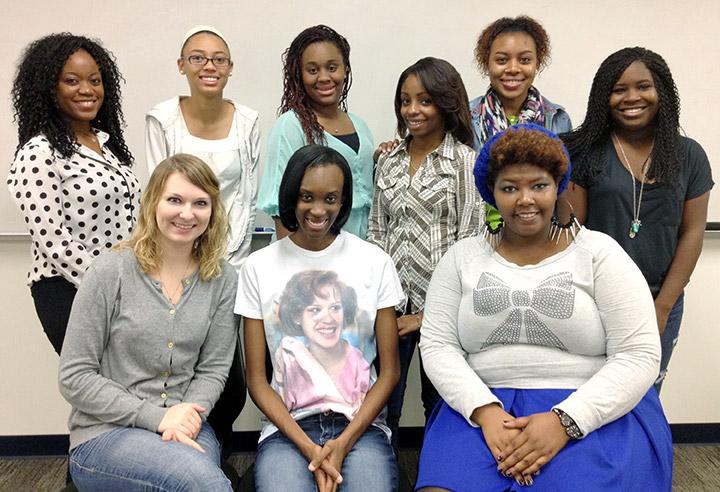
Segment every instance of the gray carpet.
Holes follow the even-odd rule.
[[[34,458],[12,458],[0,459],[0,492],[48,491],[59,491],[64,487],[66,468],[66,458]],[[673,481],[673,492],[689,492],[720,491],[720,446],[675,445],[675,461]],[[408,480],[415,480],[418,452],[413,450],[401,451],[400,464]],[[254,458],[252,453],[239,453],[232,456],[230,460],[241,476],[252,463]],[[527,489],[531,492],[532,486]],[[637,490],[643,490],[641,486]]]

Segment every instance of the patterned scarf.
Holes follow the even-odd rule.
[[[508,126],[508,122],[499,97],[491,87],[490,87],[483,98],[474,110],[479,112],[481,127],[481,144],[494,135],[505,130]],[[534,123],[545,127],[544,99],[538,90],[532,85],[528,92],[528,96],[521,109],[518,119],[518,123]]]
[[[481,147],[490,137],[507,129],[508,122],[500,99],[491,86],[475,108],[471,108],[472,113],[479,115],[480,127],[480,143]],[[544,127],[545,123],[544,100],[541,94],[535,87],[531,85],[526,99],[520,112],[517,123],[534,123]],[[493,230],[499,230],[503,221],[498,210],[485,202],[485,222]]]

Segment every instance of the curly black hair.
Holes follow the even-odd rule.
[[[450,63],[442,59],[427,57],[419,60],[401,73],[397,84],[394,103],[398,134],[403,137],[407,136],[408,130],[401,114],[401,98],[402,86],[410,74],[416,75],[430,96],[442,115],[445,131],[450,132],[459,142],[472,147],[474,139],[467,93],[460,75]]]
[[[93,58],[100,69],[104,91],[103,103],[95,119],[91,122],[91,126],[109,134],[108,146],[123,164],[132,165],[133,157],[126,144],[123,135],[125,122],[121,107],[120,82],[124,80],[116,64],[114,55],[103,47],[98,41],[67,33],[55,33],[33,41],[25,50],[19,62],[11,93],[15,121],[18,125],[18,145],[15,153],[29,140],[39,134],[44,134],[53,149],[62,157],[69,158],[77,149],[76,137],[69,120],[59,109],[57,101],[57,91],[58,81],[64,65],[71,55],[81,49],[87,51]]]
[[[605,146],[613,129],[609,100],[614,86],[627,68],[635,61],[641,61],[651,72],[658,96],[658,111],[654,121],[654,131],[655,139],[651,157],[651,164],[647,172],[647,178],[671,186],[675,185],[679,171],[680,134],[679,129],[680,101],[676,86],[667,63],[659,54],[641,47],[621,49],[607,57],[601,64],[594,78],[588,99],[588,105],[584,121],[577,129],[561,136],[570,154],[573,165],[573,180],[580,184],[591,185],[604,173],[605,163],[603,158]]]
[[[486,27],[481,33],[478,38],[474,52],[475,56],[475,60],[482,73],[487,75],[489,71],[489,60],[491,47],[493,42],[500,34],[507,33],[522,32],[528,34],[535,41],[538,70],[545,68],[550,62],[550,53],[551,49],[549,36],[541,24],[533,18],[524,15],[513,18],[505,17],[498,19]]]
[[[331,28],[325,25],[317,25],[305,29],[295,37],[290,46],[282,55],[283,65],[284,88],[281,104],[278,110],[278,115],[291,110],[295,112],[299,120],[308,143],[324,143],[324,131],[311,107],[303,82],[301,61],[303,53],[310,44],[321,42],[328,42],[334,44],[342,54],[346,72],[345,78],[339,102],[339,106],[342,111],[347,111],[346,98],[352,83],[352,75],[349,57],[350,53],[350,45],[344,37]]]

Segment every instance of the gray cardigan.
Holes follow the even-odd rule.
[[[173,306],[163,295],[160,284],[142,272],[132,249],[101,254],[89,268],[75,298],[60,359],[59,374],[60,393],[73,406],[69,419],[70,449],[116,427],[139,427],[155,432],[168,408],[180,402],[195,402],[210,410],[220,396],[232,361],[237,333],[233,310],[237,286],[237,275],[234,269],[224,262],[221,276],[202,282],[197,272],[184,279],[182,296],[177,306]]]

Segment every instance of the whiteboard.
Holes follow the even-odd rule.
[[[9,96],[16,61],[27,43],[50,32],[68,31],[101,39],[115,55],[126,82],[123,89],[127,142],[136,159],[136,171],[143,183],[148,179],[144,156],[144,113],[156,103],[187,91],[185,79],[178,74],[175,63],[184,31],[196,24],[212,24],[227,36],[235,65],[234,74],[226,89],[226,96],[260,111],[263,137],[268,136],[282,93],[281,54],[304,27],[320,23],[331,25],[350,41],[353,81],[348,107],[368,123],[377,142],[394,137],[393,95],[399,72],[423,56],[436,56],[450,61],[462,75],[471,99],[486,90],[487,83],[474,65],[473,51],[478,33],[497,17],[527,14],[539,20],[552,37],[552,63],[537,79],[535,85],[551,100],[565,106],[576,125],[582,121],[592,77],[603,58],[624,46],[645,46],[663,55],[672,69],[682,100],[681,124],[688,136],[700,141],[714,166],[715,180],[720,179],[720,126],[715,118],[717,90],[720,85],[720,47],[716,30],[720,25],[720,2],[713,0],[609,0],[605,1],[569,0],[502,1],[458,0],[451,2],[420,0],[376,0],[253,2],[239,0],[189,1],[181,0],[67,1],[34,0],[4,3],[0,24],[0,57],[7,69],[0,72],[1,113],[0,124],[0,176],[5,180],[17,143],[16,127],[12,123]],[[22,233],[26,229],[6,186],[0,192],[0,233]],[[717,192],[711,199],[709,221],[720,221],[720,199]],[[260,225],[268,224],[268,217],[260,218]]]

